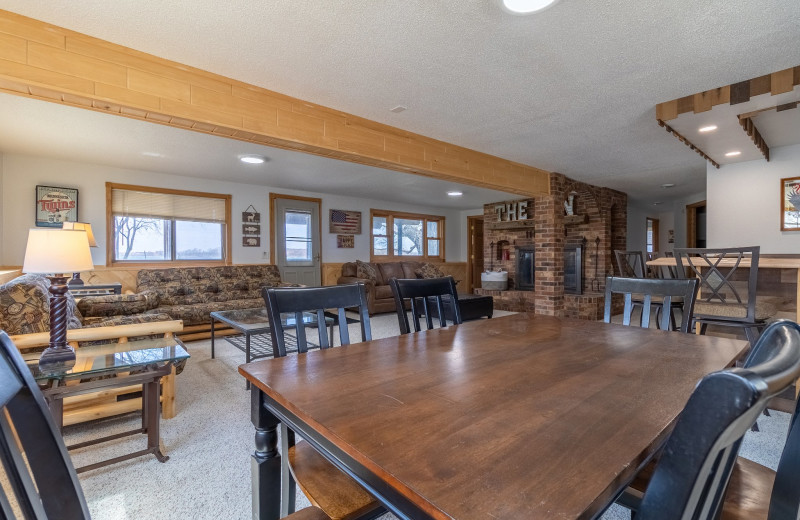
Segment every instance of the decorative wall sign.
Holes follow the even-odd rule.
[[[329,233],[361,234],[361,211],[352,211],[332,209],[329,212],[330,216]]]
[[[260,223],[260,212],[259,214],[251,204],[242,214],[242,219],[243,223]]]
[[[339,234],[337,237],[337,248],[354,248],[354,235],[343,235]]]
[[[781,179],[781,231],[800,231],[800,177],[795,177]]]
[[[521,220],[528,220],[527,207],[528,209],[528,200],[516,201],[505,203],[495,205],[495,210],[497,214],[498,222],[506,221],[509,222]]]
[[[242,226],[242,235],[260,235],[260,224],[253,224],[244,223]]]
[[[674,230],[668,230],[668,243],[672,244],[673,242],[674,244]]]
[[[260,247],[260,237],[258,236],[252,237],[254,236],[242,236],[242,247]]]
[[[78,189],[37,185],[36,192],[35,225],[41,227],[61,227],[65,221],[74,222],[78,221]]]

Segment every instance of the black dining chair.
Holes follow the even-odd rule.
[[[316,316],[319,345],[321,349],[330,348],[325,323],[325,313],[334,314],[341,345],[351,344],[345,311],[354,310],[358,315],[362,342],[372,340],[365,285],[358,284],[317,287],[289,288],[263,288],[262,294],[266,304],[275,358],[286,356],[285,328],[281,320],[287,314],[294,319],[293,332],[297,342],[298,354],[308,353],[309,345],[306,335],[303,314],[310,312]],[[284,469],[290,471],[291,477],[288,483],[288,501],[290,513],[295,502],[296,486],[300,486],[312,505],[319,508],[333,520],[363,518],[371,518],[385,512],[381,504],[353,479],[341,471],[325,459],[307,442],[295,443],[295,433],[281,423],[281,438],[288,457],[282,457],[282,463],[288,464]]]
[[[640,326],[646,328],[650,327],[650,317],[652,310],[656,309],[655,317],[658,328],[662,330],[678,330],[682,332],[689,332],[690,328],[692,312],[698,288],[698,280],[690,279],[679,280],[609,277],[606,280],[606,286],[604,306],[604,321],[610,324],[612,312],[612,299],[614,294],[622,294],[624,303],[623,314],[623,325],[631,325],[631,319],[635,308],[641,308]],[[681,316],[680,324],[678,327],[674,314],[674,310],[680,310]]]
[[[411,333],[406,309],[410,307],[414,331],[419,332],[421,329],[419,317],[425,316],[427,330],[434,329],[433,316],[438,316],[438,320],[441,327],[447,326],[447,316],[451,315],[453,324],[462,324],[462,319],[459,306],[455,281],[450,275],[446,277],[422,279],[402,279],[394,278],[390,279],[390,285],[395,301],[396,310],[401,334]],[[447,311],[452,308],[452,314]],[[449,298],[449,302],[444,301]]]
[[[718,518],[722,520],[779,520],[800,518],[800,488],[797,484],[797,476],[800,472],[800,427],[798,417],[800,406],[796,407],[777,472],[737,455],[741,438],[771,397],[788,388],[800,375],[800,325],[787,320],[782,320],[769,325],[748,356],[743,367],[713,374],[731,374],[736,380],[726,381],[718,402],[709,402],[705,413],[698,407],[694,415],[687,414],[688,404],[657,463],[651,463],[636,478],[617,502],[636,511],[635,520],[678,518]],[[708,501],[706,516],[681,517],[675,509],[670,510],[674,516],[643,513],[643,509],[655,509],[689,497],[692,491]],[[752,409],[742,416],[747,418],[735,427],[725,425],[729,415],[752,404]],[[702,493],[702,479],[708,481],[711,491]],[[717,445],[725,450],[708,451],[709,445]],[[696,481],[692,490],[684,483],[692,480]],[[709,425],[712,421],[717,423],[713,433]]]
[[[695,324],[700,324],[700,333],[705,335],[708,325],[742,328],[751,346],[755,344],[760,332],[766,325],[766,321],[777,313],[777,307],[769,301],[756,299],[760,246],[711,249],[675,248],[676,264],[679,272],[685,272],[690,276],[700,280],[700,289],[694,311],[693,320]],[[738,281],[738,273],[748,270],[742,263],[745,258],[749,260],[750,266],[744,281]]]
[[[646,268],[642,251],[634,250],[628,251],[618,250],[614,250],[615,257],[619,272],[621,277],[634,278],[645,278]]]

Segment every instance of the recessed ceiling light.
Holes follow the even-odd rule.
[[[654,207],[655,206],[660,205],[663,203],[659,201],[657,202],[653,202]]]
[[[160,153],[154,152],[142,152],[142,155],[149,157],[163,157],[164,155]]]
[[[239,157],[240,161],[249,164],[261,164],[265,162],[266,158],[262,156],[256,155],[244,155]]]
[[[665,183],[660,186],[663,188],[671,188],[675,186],[675,184],[673,183]]]
[[[463,195],[463,192],[453,190],[455,191],[448,191],[447,194],[448,196],[453,197],[459,197]]]
[[[732,151],[725,154],[726,157],[732,157],[741,155],[741,151]]]
[[[536,13],[554,5],[559,0],[501,0],[501,7],[509,13],[517,15],[524,15]]]
[[[399,105],[389,110],[394,113],[399,113],[404,111],[407,110],[407,107],[402,105]]]
[[[702,133],[709,132],[716,130],[718,127],[715,125],[707,125],[709,126],[700,127],[698,131]]]

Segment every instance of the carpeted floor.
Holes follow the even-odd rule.
[[[249,394],[237,369],[245,355],[224,341],[217,341],[216,359],[210,359],[210,340],[189,343],[187,347],[192,357],[185,370],[177,379],[177,417],[161,422],[161,432],[170,460],[162,465],[151,455],[81,474],[80,479],[94,520],[250,519],[251,507],[250,478],[250,454],[253,449],[253,429],[249,419]],[[748,434],[743,444],[742,455],[773,468],[777,465],[789,422],[789,414],[773,412],[771,416],[759,419],[760,432]],[[69,444],[86,438],[132,429],[139,421],[137,414],[67,428],[65,434]],[[135,437],[73,452],[75,465],[83,465],[144,447],[144,437]],[[373,337],[380,338],[398,334],[396,316],[387,314],[372,318]],[[604,515],[603,520],[629,519],[629,513],[622,508],[613,508]],[[357,325],[351,325],[351,338],[357,338]],[[298,507],[307,503],[300,493]]]

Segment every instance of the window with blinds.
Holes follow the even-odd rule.
[[[131,262],[136,263],[152,262],[203,261],[219,262],[228,259],[230,228],[230,195],[178,191],[107,183],[107,198],[110,202],[108,227],[114,232],[109,248],[111,263]]]

